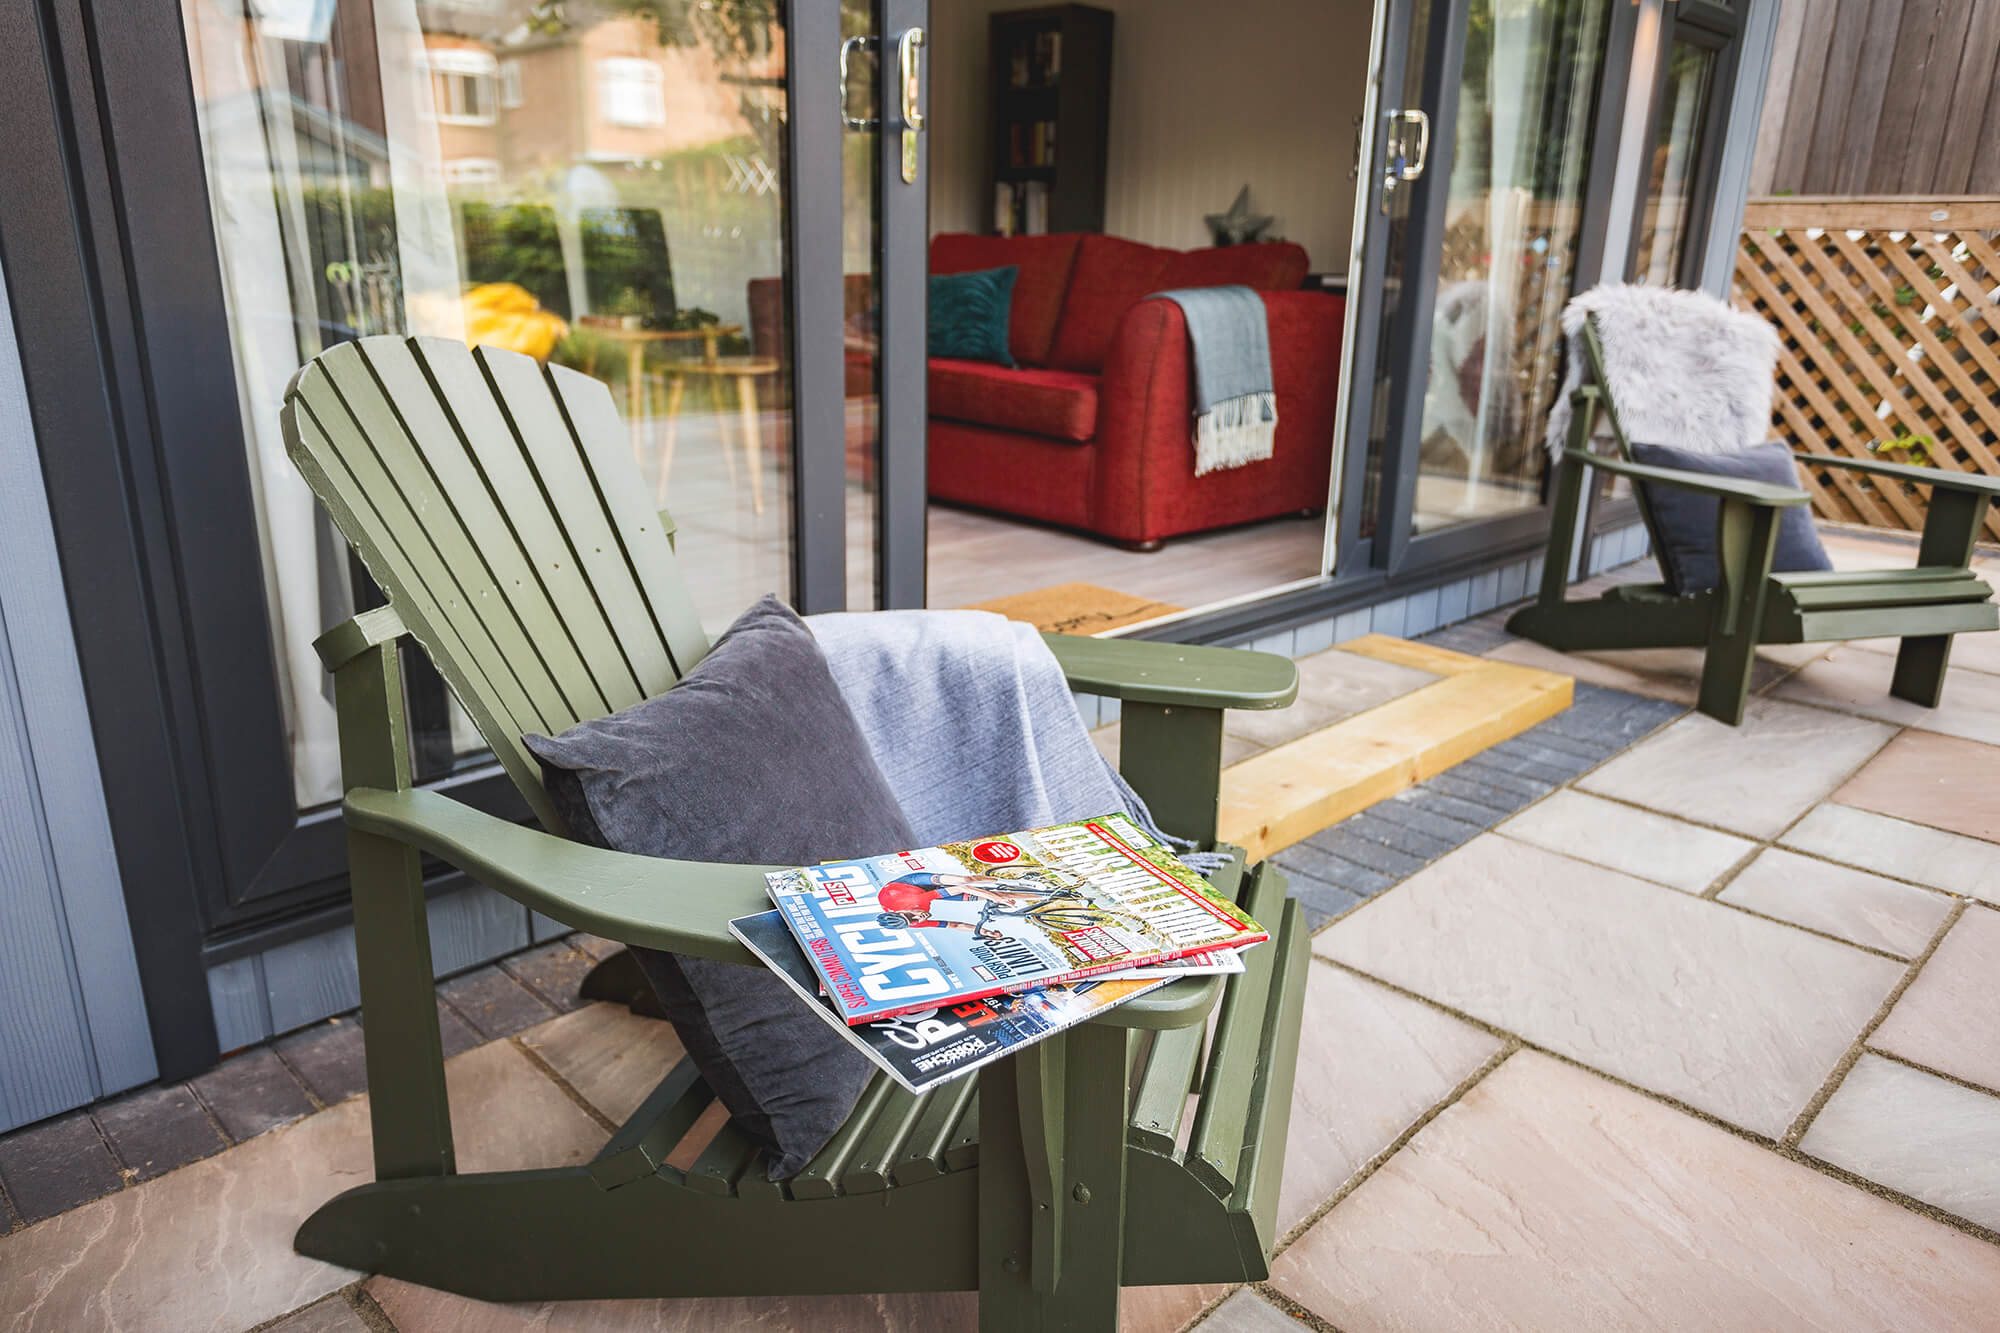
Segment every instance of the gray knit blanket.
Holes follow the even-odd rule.
[[[1179,849],[1192,845],[1161,834],[1144,804],[1094,746],[1059,665],[1034,627],[979,610],[826,613],[805,618],[832,668],[832,674],[920,842],[929,845],[1045,826],[1122,810]],[[1214,870],[1218,857],[1183,854],[1204,874]]]
[[[1194,410],[1195,476],[1272,458],[1278,420],[1265,305],[1257,292],[1243,285],[1174,289],[1154,295],[1178,304],[1185,315],[1192,353]]]

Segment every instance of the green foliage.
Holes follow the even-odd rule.
[[[1884,441],[1872,441],[1866,446],[1871,453],[1882,454],[1893,454],[1900,453],[1903,457],[1891,460],[1926,467],[1935,466],[1934,453],[1937,443],[1936,437],[1930,434],[1916,435],[1900,435]]]

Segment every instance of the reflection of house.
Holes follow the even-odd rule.
[[[514,182],[583,162],[610,165],[641,165],[675,153],[745,136],[752,128],[744,113],[741,80],[726,78],[706,45],[664,46],[650,18],[575,19],[561,33],[546,35],[505,17],[497,0],[482,9],[472,0],[457,6],[425,5],[425,30],[446,180],[460,186]],[[769,59],[780,68],[781,54]]]

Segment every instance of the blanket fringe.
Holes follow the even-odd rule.
[[[1210,472],[1270,459],[1274,453],[1277,412],[1274,391],[1264,391],[1219,401],[1196,419],[1194,441],[1196,453],[1195,476],[1202,476]]]

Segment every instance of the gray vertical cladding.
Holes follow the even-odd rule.
[[[78,666],[4,280],[0,280],[0,571],[0,803],[0,1130],[151,1079],[156,1070]]]
[[[227,1052],[358,1007],[359,989],[352,927],[344,926],[211,967],[207,973],[219,1044]],[[427,905],[435,973],[441,977],[463,971],[563,933],[569,929],[483,886],[476,885],[434,896]]]

